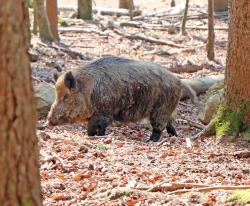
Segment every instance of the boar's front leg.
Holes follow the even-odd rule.
[[[88,123],[87,133],[89,136],[93,136],[97,135],[100,136],[104,136],[105,134],[106,127],[112,122],[111,118],[103,115],[93,115],[90,119]]]

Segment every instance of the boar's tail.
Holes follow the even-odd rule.
[[[191,100],[194,105],[200,108],[201,108],[202,105],[201,104],[198,100],[196,93],[191,87],[191,86],[186,83],[182,81],[181,82],[182,86],[187,93]]]

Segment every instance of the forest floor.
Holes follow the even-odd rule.
[[[190,121],[200,124],[198,118],[198,110],[187,99],[179,104],[177,117],[175,124],[179,137],[169,137],[165,131],[162,137],[168,141],[160,143],[146,142],[150,135],[150,130],[135,126],[108,127],[107,136],[99,137],[88,137],[86,133],[86,125],[66,125],[49,128],[38,128],[37,132],[39,141],[42,190],[43,202],[45,206],[54,205],[60,206],[64,205],[111,206],[122,205],[126,206],[189,205],[217,206],[226,205],[248,205],[239,201],[229,201],[230,195],[234,192],[230,186],[250,186],[250,157],[243,154],[250,151],[250,144],[240,139],[218,143],[215,137],[203,137],[190,143],[190,138],[201,130],[188,122]],[[227,41],[227,30],[216,30],[215,51],[216,61],[210,62],[206,57],[207,19],[196,16],[206,13],[206,7],[191,1],[189,14],[197,17],[188,21],[187,26],[194,29],[187,29],[187,36],[180,36],[176,30],[169,31],[166,25],[172,24],[178,27],[181,17],[162,16],[146,18],[140,21],[146,28],[122,27],[123,31],[168,42],[166,45],[153,43],[141,40],[130,39],[117,33],[115,29],[105,28],[105,21],[121,22],[121,18],[96,16],[94,22],[65,18],[68,26],[59,28],[60,32],[60,43],[54,44],[42,43],[33,35],[31,52],[37,55],[38,59],[32,63],[32,71],[34,78],[53,83],[53,74],[81,66],[93,59],[106,55],[114,55],[127,57],[135,59],[153,61],[169,68],[189,62],[197,68],[196,72],[179,71],[175,74],[182,78],[193,78],[215,74],[224,73],[226,57]],[[218,16],[215,20],[215,27],[227,28],[227,16]],[[164,0],[154,4],[154,9],[158,11],[163,7]],[[143,10],[150,9],[150,4],[139,3]],[[199,95],[200,102],[204,102],[205,95]],[[45,120],[41,119],[37,124],[43,124]],[[125,17],[122,21],[129,21]]]

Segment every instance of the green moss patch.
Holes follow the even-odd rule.
[[[249,103],[243,106],[241,106],[239,112],[238,112],[226,107],[224,103],[221,103],[217,110],[217,112],[212,120],[215,126],[216,134],[216,136],[220,136],[224,134],[226,135],[233,136],[237,136],[241,132],[245,133],[246,137],[250,140],[250,130],[249,126],[244,123],[244,118],[246,114],[250,111],[250,105]]]
[[[250,189],[246,190],[239,190],[235,191],[232,195],[229,196],[228,201],[232,202],[237,201],[238,201],[243,204],[247,204],[250,203]]]
[[[59,25],[63,27],[68,27],[69,26],[67,22],[61,17],[59,17],[58,20]]]

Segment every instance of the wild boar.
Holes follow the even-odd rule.
[[[114,120],[127,123],[130,122],[136,122],[144,118],[149,118],[151,124],[153,129],[150,140],[155,141],[159,141],[162,131],[166,128],[168,133],[172,135],[177,135],[176,131],[172,124],[173,119],[172,114],[174,113],[180,99],[182,90],[186,89],[193,103],[198,105],[196,94],[190,87],[184,83],[165,68],[155,63],[139,61],[113,56],[107,56],[94,61],[84,66],[62,74],[56,81],[56,98],[48,115],[47,122],[50,125],[58,125],[66,123],[75,123],[88,122],[87,132],[89,136],[97,135],[101,136],[105,134],[106,127],[111,124]]]

